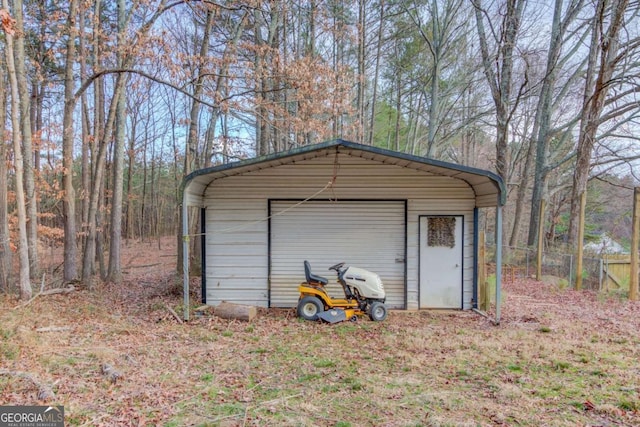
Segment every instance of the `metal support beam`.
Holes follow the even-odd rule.
[[[182,229],[183,261],[183,295],[184,313],[183,317],[185,321],[189,321],[189,236],[188,213],[186,198],[186,190],[183,194],[182,211],[183,225]]]
[[[640,187],[636,187],[634,190],[634,196],[632,224],[631,254],[630,257],[631,269],[629,289],[629,299],[632,301],[638,301],[638,294],[639,278],[638,274],[639,268],[638,263],[639,259],[638,250],[638,246],[640,242]]]
[[[496,324],[500,324],[501,312],[501,292],[502,270],[502,242],[503,236],[502,229],[503,225],[502,212],[502,207],[499,203],[496,209],[495,241],[496,245],[496,282],[495,286],[496,304],[496,318],[495,320]]]
[[[473,213],[473,281],[473,294],[472,309],[479,309],[479,277],[478,256],[479,246],[478,248],[479,240],[479,209],[475,206]]]
[[[542,279],[542,270],[543,254],[544,232],[546,201],[543,198],[540,202],[540,206],[538,226],[537,258],[536,273],[536,280],[541,281]]]

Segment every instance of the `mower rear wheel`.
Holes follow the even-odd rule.
[[[378,301],[375,301],[370,304],[368,312],[369,318],[373,321],[382,321],[386,319],[387,315],[387,310],[386,306],[382,303]]]
[[[321,300],[314,296],[305,296],[299,300],[297,307],[297,312],[298,316],[306,320],[314,321],[318,319],[318,314],[324,311],[324,306]]]

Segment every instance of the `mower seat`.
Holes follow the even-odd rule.
[[[318,284],[323,285],[321,286],[327,285],[328,281],[326,278],[315,275],[311,272],[311,267],[309,262],[305,260],[304,263],[305,274],[306,282],[309,284]]]

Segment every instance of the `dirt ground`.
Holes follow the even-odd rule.
[[[124,249],[125,281],[122,285],[102,284],[92,293],[80,286],[70,294],[38,296],[26,305],[7,295],[0,300],[0,405],[57,404],[65,406],[66,425],[99,426],[182,425],[243,426],[283,425],[294,426],[640,426],[640,305],[615,296],[559,289],[529,279],[505,284],[502,322],[498,327],[474,312],[447,311],[391,312],[387,320],[378,324],[367,319],[333,325],[301,321],[292,310],[262,310],[252,323],[219,319],[208,312],[183,325],[170,312],[182,313],[181,281],[175,277],[175,238],[166,238],[160,242],[134,243]],[[194,297],[199,286],[193,281]]]

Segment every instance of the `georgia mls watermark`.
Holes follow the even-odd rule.
[[[64,406],[0,406],[0,427],[64,427]]]

